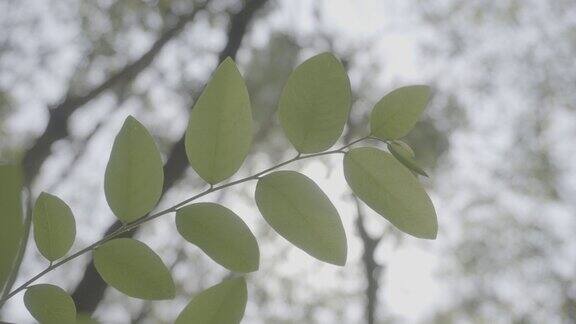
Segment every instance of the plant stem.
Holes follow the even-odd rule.
[[[316,153],[303,155],[299,153],[297,156],[249,176],[227,183],[217,186],[211,186],[207,189],[187,199],[180,202],[173,206],[153,214],[141,218],[133,222],[126,224],[110,234],[82,249],[57,262],[50,264],[47,268],[40,272],[8,294],[0,300],[1,305],[34,282],[53,270],[93,250],[100,245],[107,241],[112,239],[141,225],[162,216],[176,211],[187,204],[211,193],[249,181],[257,180],[265,174],[294,162],[315,157],[340,153],[342,154],[346,153],[345,149],[357,143],[369,138],[369,135],[355,140],[337,149]]]

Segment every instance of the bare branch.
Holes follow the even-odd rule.
[[[25,175],[25,180],[27,184],[31,184],[38,174],[41,167],[45,160],[49,157],[52,144],[61,139],[65,138],[69,135],[68,126],[68,120],[74,112],[106,91],[118,85],[132,81],[144,70],[150,65],[167,43],[178,35],[184,28],[187,24],[193,20],[198,12],[203,9],[205,5],[201,5],[189,13],[181,16],[173,26],[165,31],[151,47],[151,48],[135,61],[127,65],[94,88],[83,95],[79,96],[67,95],[65,99],[55,106],[50,108],[49,112],[50,116],[46,127],[43,133],[29,149],[25,153],[22,161],[22,165]]]
[[[364,266],[367,284],[365,294],[366,298],[365,315],[367,324],[372,324],[376,323],[376,308],[378,301],[379,282],[382,266],[377,263],[374,256],[376,248],[377,248],[382,238],[373,238],[367,231],[364,224],[364,214],[362,208],[361,203],[357,197],[353,196],[357,210],[356,226],[363,244],[364,250],[362,256],[362,261]]]

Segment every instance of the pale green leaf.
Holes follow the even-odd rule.
[[[62,288],[48,284],[40,284],[28,287],[24,296],[24,304],[33,317],[41,323],[44,324],[71,324],[76,323],[76,308],[73,300]]]
[[[38,198],[35,204],[33,212],[34,236],[37,247],[43,256],[50,261],[57,260],[66,254],[71,247],[74,241],[76,233],[76,226],[73,214],[71,210],[67,204],[59,198],[47,193],[42,193]]]
[[[344,157],[344,171],[346,180],[356,195],[375,211],[387,219],[400,230],[419,238],[436,239],[438,225],[434,207],[429,197],[418,181],[416,177],[390,154],[374,148],[363,147],[350,150]]]
[[[415,156],[413,151],[407,143],[397,140],[388,143],[388,148],[392,155],[405,166],[411,170],[421,175],[428,177],[427,173],[421,168],[414,158]]]
[[[202,292],[193,298],[176,319],[175,324],[239,324],[243,316],[247,301],[247,289],[245,279],[242,277],[225,281]]]
[[[254,236],[242,219],[226,207],[213,203],[198,203],[178,209],[176,217],[176,223],[179,233],[188,241],[198,246],[210,257],[215,261],[230,270],[236,272],[249,272],[256,271],[259,266],[259,251],[258,244]]]
[[[0,292],[5,284],[13,267],[23,234],[23,227],[21,195],[22,186],[21,171],[18,166],[5,164],[7,165],[0,165]]]
[[[262,177],[258,182],[255,195],[257,205],[262,215],[275,231],[293,244],[319,260],[337,265],[344,265],[346,261],[347,251],[346,235],[339,215],[336,209],[321,189],[309,178],[297,172],[291,171],[278,171]]]
[[[243,79],[234,62],[231,58],[227,58],[218,67],[216,71],[192,109],[185,139],[186,152],[191,165],[198,174],[208,183],[215,184],[232,176],[241,166],[249,151],[252,140],[252,117],[250,101],[247,89]]]
[[[351,106],[351,92],[349,80],[342,63],[333,55],[329,53],[323,53],[307,60],[297,67],[290,76],[284,88],[280,98],[278,112],[281,125],[287,137],[297,150],[302,153],[313,153],[325,150],[332,146],[338,139],[348,118]]]
[[[384,96],[374,107],[370,119],[371,135],[383,140],[397,139],[403,137],[409,133],[419,119],[427,104],[431,95],[431,91],[430,87],[423,85],[413,85],[399,88]]]
[[[121,238],[109,241],[98,247],[94,252],[94,264],[98,272],[106,283],[123,293],[132,297],[151,300],[155,300],[172,299],[175,294],[175,286],[169,271],[162,261],[160,257],[145,244],[136,240],[127,238]]]
[[[125,121],[123,126],[115,140],[105,174],[105,191],[107,202],[114,213],[122,222],[126,223],[136,220],[151,211],[156,205],[161,195],[164,181],[163,166],[160,154],[153,139],[144,126],[130,115]]]

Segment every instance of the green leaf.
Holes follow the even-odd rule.
[[[76,322],[76,308],[73,300],[62,288],[48,284],[39,284],[27,288],[24,298],[25,306],[34,318],[43,324],[72,324]]]
[[[279,119],[286,135],[295,148],[301,153],[313,153],[326,150],[336,142],[341,134],[348,117],[351,106],[351,90],[348,77],[342,64],[335,56],[329,53],[323,53],[309,59],[296,68],[289,78],[282,92],[279,103]]]
[[[122,222],[126,223],[136,220],[152,210],[156,205],[161,195],[164,181],[163,166],[160,154],[152,137],[141,123],[130,115],[125,121],[123,126],[115,140],[105,174],[105,191],[107,202],[114,213]]]
[[[375,211],[387,219],[400,230],[416,237],[428,239],[435,239],[437,234],[437,220],[435,210],[429,197],[418,181],[416,177],[390,154],[374,148],[363,147],[350,150],[344,157],[344,171],[346,180],[356,195]]]
[[[57,197],[47,193],[42,193],[37,200],[33,212],[34,235],[36,244],[39,250],[44,257],[50,261],[56,260],[64,256],[70,249],[74,241],[76,233],[75,222],[72,211],[66,203]]]
[[[21,197],[22,184],[21,171],[17,165],[0,165],[0,291],[2,290],[9,276],[19,249],[23,234],[23,227]]]
[[[347,253],[347,245],[345,232],[337,210],[319,187],[309,178],[297,172],[291,171],[278,171],[262,177],[258,182],[255,195],[257,205],[261,213],[268,223],[282,236],[293,244],[319,260],[341,266],[345,264]]]
[[[132,297],[151,300],[173,299],[175,295],[175,286],[169,271],[158,255],[145,244],[136,240],[127,238],[121,238],[109,241],[94,250],[94,264],[98,272],[102,277],[104,281],[121,292]]]
[[[259,251],[258,244],[254,236],[242,219],[226,207],[213,203],[198,203],[181,208],[177,212],[176,223],[179,233],[188,241],[198,246],[215,261],[231,271],[244,273],[255,271],[259,268]]]
[[[231,58],[227,58],[218,67],[211,80],[194,106],[191,113],[185,140],[186,152],[191,165],[199,175],[208,183],[215,184],[232,176],[241,166],[249,151],[252,140],[252,118],[250,101],[247,89],[243,79],[234,62]]]
[[[388,148],[394,157],[405,166],[411,170],[421,175],[428,177],[428,175],[418,164],[414,159],[415,155],[413,150],[411,149],[409,145],[401,141],[397,140],[388,143]]]
[[[431,91],[430,87],[423,85],[413,85],[399,88],[384,96],[375,106],[370,117],[371,135],[383,140],[397,139],[403,137],[409,133],[419,119],[427,104],[431,95]]]
[[[175,324],[239,324],[243,316],[247,301],[247,289],[245,279],[242,277],[225,281],[202,292],[192,299],[176,319]]]

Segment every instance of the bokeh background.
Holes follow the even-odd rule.
[[[340,211],[349,239],[349,258],[345,268],[320,263],[284,241],[265,224],[253,202],[254,184],[237,187],[206,197],[224,204],[242,216],[259,239],[262,256],[261,270],[249,276],[249,300],[244,323],[576,323],[576,139],[576,2],[572,0],[440,0],[321,0],[93,0],[0,0],[0,161],[23,161],[34,197],[45,190],[66,200],[76,215],[78,231],[75,250],[100,238],[115,221],[103,195],[103,175],[113,139],[127,115],[134,115],[152,132],[164,156],[168,182],[160,207],[166,207],[207,188],[186,162],[181,143],[190,108],[221,58],[234,57],[248,84],[257,128],[252,152],[236,177],[247,175],[295,155],[274,117],[279,93],[291,70],[306,58],[330,50],[346,64],[355,96],[352,113],[341,143],[366,134],[368,113],[380,97],[396,87],[420,82],[435,87],[435,97],[422,120],[406,139],[432,177],[423,180],[437,208],[440,230],[436,241],[422,241],[403,235],[353,197],[343,178],[340,156],[311,160],[290,167],[311,176],[327,193]],[[102,285],[85,256],[57,270],[40,280],[61,285],[73,295],[80,310],[102,323],[171,323],[193,295],[227,277],[227,272],[177,235],[172,214],[143,226],[134,236],[152,246],[172,269],[178,288],[176,300],[151,303],[132,299]],[[33,244],[29,244],[16,286],[47,266]],[[18,323],[32,323],[19,294],[4,307],[0,319]]]

